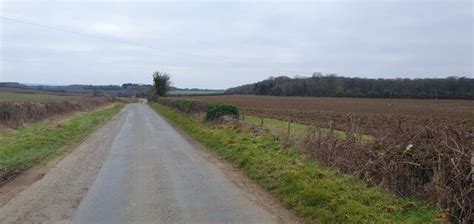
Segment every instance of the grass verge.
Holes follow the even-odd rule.
[[[300,139],[304,136],[316,131],[323,134],[328,134],[332,132],[338,139],[345,140],[348,138],[348,134],[346,132],[338,130],[332,130],[328,128],[324,128],[292,122],[290,124],[290,138],[295,139]],[[263,118],[263,124],[263,126],[269,129],[273,133],[277,134],[278,136],[287,135],[288,131],[288,121],[286,121],[270,118]],[[262,118],[254,116],[249,115],[245,115],[245,121],[249,123],[257,125],[261,125],[262,121]],[[369,135],[359,134],[355,134],[356,139],[361,142],[368,142],[373,140],[373,137]]]
[[[153,108],[204,145],[240,168],[252,179],[291,209],[295,210],[308,223],[431,223],[436,215],[436,207],[406,198],[397,198],[374,187],[367,186],[363,181],[357,178],[339,173],[319,165],[309,156],[296,148],[285,148],[281,142],[270,135],[254,135],[248,130],[237,129],[230,126],[213,126],[177,112],[170,108],[154,103],[150,103]]]
[[[62,153],[72,145],[82,140],[89,134],[95,130],[102,124],[122,109],[124,105],[123,103],[115,103],[111,105],[96,111],[76,113],[70,118],[62,122],[41,122],[25,126],[17,130],[5,133],[0,135],[0,184],[6,181],[11,177],[31,167]]]

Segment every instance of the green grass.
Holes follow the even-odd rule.
[[[75,143],[79,142],[119,111],[125,105],[122,103],[116,103],[112,105],[100,110],[89,112],[81,112],[77,113],[65,121],[53,123],[49,122],[41,122],[29,125],[14,131],[0,134],[0,177],[13,174],[18,173],[62,153]]]
[[[255,135],[247,130],[237,130],[229,126],[210,125],[191,117],[178,113],[174,110],[152,102],[152,107],[180,128],[189,134],[208,148],[239,167],[253,180],[277,198],[286,206],[301,215],[307,223],[430,223],[436,215],[436,207],[406,198],[397,198],[375,187],[371,187],[361,180],[351,176],[340,174],[332,170],[319,165],[309,156],[296,148],[285,148],[281,142],[270,135]]]
[[[8,102],[29,101],[41,102],[50,101],[65,100],[77,98],[79,97],[73,96],[66,96],[47,94],[34,94],[20,93],[0,92],[0,102]]]
[[[188,90],[190,91],[178,90],[173,90],[175,91],[170,91],[167,93],[171,96],[176,95],[202,95],[217,94],[224,93],[224,91],[214,91],[210,90],[208,91],[204,90],[198,91],[194,91]]]
[[[324,134],[328,134],[332,131],[328,128],[325,128],[308,125],[292,122],[290,124],[290,138],[295,139],[300,139],[310,133],[316,131]],[[277,136],[287,135],[288,131],[288,122],[276,119],[268,118],[263,118],[263,126],[269,129],[273,133],[279,135]],[[262,119],[261,117],[252,116],[248,115],[245,115],[245,121],[249,123],[257,125],[261,125]],[[338,130],[332,130],[333,134],[339,139],[344,140],[348,138],[348,134],[346,132]],[[372,136],[360,134],[356,134],[355,137],[359,140],[363,142],[372,140]]]

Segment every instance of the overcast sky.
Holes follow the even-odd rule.
[[[226,88],[261,80],[271,76],[289,75],[310,75],[314,72],[331,73],[347,76],[393,78],[398,77],[421,78],[453,75],[474,77],[473,46],[473,4],[471,0],[464,1],[354,0],[295,2],[205,1],[168,2],[160,1],[87,1],[1,0],[0,81],[14,81],[26,83],[57,84],[120,84],[125,82],[142,83],[151,83],[151,74],[155,71],[163,71],[171,74],[173,84],[179,87]]]

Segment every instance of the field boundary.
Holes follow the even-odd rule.
[[[33,102],[29,101],[19,102],[0,102],[0,122],[1,124],[11,128],[17,128],[26,123],[34,123],[54,116],[67,114],[79,111],[87,111],[92,110],[101,106],[109,104],[116,101],[115,99],[108,97],[92,97],[90,98],[80,98],[68,100],[59,100],[40,102]]]
[[[249,127],[229,124],[208,124],[156,103],[150,103],[151,107],[192,137],[205,146],[242,170],[246,175],[279,200],[288,208],[298,213],[309,223],[330,222],[343,222],[347,223],[370,222],[427,223],[432,222],[436,214],[436,207],[406,198],[399,199],[374,187],[369,187],[360,179],[339,173],[320,166],[298,149],[284,147],[282,142],[267,134],[262,135],[253,133]]]
[[[276,132],[276,136],[289,145],[298,145],[316,158],[323,165],[360,178],[373,185],[377,185],[401,197],[414,197],[437,205],[441,216],[452,222],[472,222],[474,215],[472,182],[472,150],[474,146],[474,101],[462,100],[440,100],[435,102],[427,100],[409,99],[399,99],[389,102],[376,99],[336,98],[320,97],[283,97],[261,96],[211,96],[207,97],[189,97],[204,103],[226,103],[238,106],[247,119],[252,115],[257,117],[253,123],[261,126],[261,117],[281,120],[265,120],[270,130]],[[288,120],[316,128],[308,134],[301,134],[299,139],[289,138],[287,129],[291,126],[284,122]],[[331,135],[320,131],[316,127],[334,130]],[[349,138],[342,138],[335,130],[344,131]],[[370,136],[369,141],[360,141],[360,135]],[[291,124],[292,131],[297,130],[297,126]]]

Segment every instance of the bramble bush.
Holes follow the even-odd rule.
[[[206,120],[211,121],[216,120],[224,116],[230,116],[234,118],[238,118],[239,116],[239,111],[237,107],[233,105],[216,103],[218,104],[209,104],[206,110]]]

